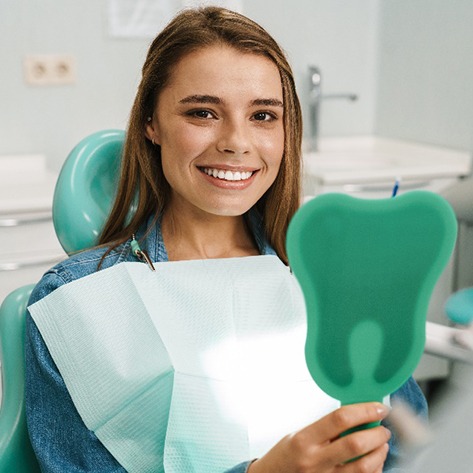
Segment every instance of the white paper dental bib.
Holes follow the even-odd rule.
[[[286,434],[306,425],[338,407],[338,402],[324,394],[313,382],[306,367],[304,356],[306,321],[304,301],[298,283],[276,256],[251,257],[158,263],[154,273],[144,263],[123,263],[65,285],[29,308],[83,420],[128,472],[205,473],[220,473],[240,462],[262,455]]]

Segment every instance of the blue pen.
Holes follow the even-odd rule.
[[[400,178],[396,178],[394,186],[392,192],[392,196],[390,197],[395,197],[397,194],[399,188],[400,182]]]

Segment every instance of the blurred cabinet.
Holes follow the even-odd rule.
[[[9,293],[20,286],[37,282],[48,269],[66,256],[56,237],[52,220],[52,202],[55,183],[58,176],[47,171],[45,159],[43,155],[30,155],[26,156],[0,156],[0,304]],[[0,402],[2,391],[0,376]]]
[[[47,171],[44,155],[33,155],[23,156],[0,156],[0,303],[8,293],[20,286],[38,281],[46,270],[66,256],[55,235],[52,219],[52,200],[57,176]]]

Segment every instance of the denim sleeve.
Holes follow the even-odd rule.
[[[416,381],[411,376],[404,385],[391,395],[391,401],[400,401],[408,405],[413,412],[426,423],[428,419],[428,411],[426,399]],[[399,441],[394,430],[391,428],[392,436],[389,442],[390,449],[388,455],[383,471],[386,473],[401,473],[403,470],[396,468],[402,458],[402,452],[400,448]],[[382,423],[388,428],[390,428],[389,420],[388,420]]]
[[[48,350],[36,325],[28,313],[26,321],[26,337],[25,341],[26,371],[25,394],[27,424],[31,442],[43,473],[83,473],[87,472],[108,473],[126,473],[123,468],[100,442],[92,431],[88,430],[78,413],[74,405],[63,380]],[[30,299],[31,304],[43,298],[65,282],[54,272],[48,272],[34,290]]]

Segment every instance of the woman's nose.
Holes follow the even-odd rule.
[[[251,145],[250,134],[247,126],[245,123],[241,123],[236,120],[228,120],[221,128],[219,137],[217,147],[220,152],[229,153],[236,155],[242,155],[246,154],[250,151]]]

